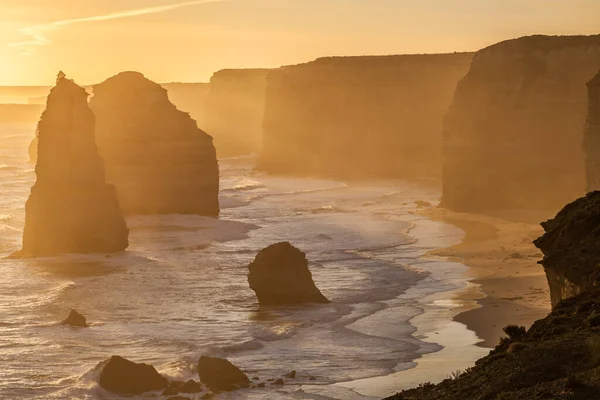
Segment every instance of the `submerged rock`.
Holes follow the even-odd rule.
[[[587,84],[588,90],[588,107],[587,122],[584,137],[584,147],[586,158],[587,186],[587,191],[600,190],[600,71],[598,74]]]
[[[544,255],[542,262],[549,282],[552,305],[555,307],[560,301],[575,296],[600,284],[600,222],[600,191],[595,191],[567,205],[552,219],[541,224],[546,233],[534,242],[537,247],[541,249]]]
[[[97,117],[97,144],[106,165],[107,181],[115,185],[122,211],[127,214],[193,214],[215,216],[219,213],[218,193],[219,187],[219,173],[215,151],[211,136],[199,129],[195,121],[186,113],[178,110],[169,100],[165,89],[136,72],[123,72],[95,86],[90,106]]]
[[[242,388],[246,388],[250,386],[250,379],[237,367],[225,359],[203,356],[199,359],[198,368],[199,379],[209,388],[214,392],[232,391]]]
[[[128,247],[128,229],[120,211],[114,187],[106,184],[104,165],[95,143],[94,116],[88,106],[86,91],[69,79],[60,78],[48,97],[47,106],[38,124],[38,158],[36,168],[37,178],[26,205],[26,214],[22,250],[18,255],[27,257],[38,256],[48,256],[67,253],[93,253],[122,251]]]
[[[308,267],[308,262],[304,253],[287,242],[281,242],[272,245],[260,251],[253,262],[248,265],[249,271],[248,279],[251,289],[255,292],[260,305],[283,305],[307,303],[330,303],[315,285]]]
[[[475,56],[468,73],[459,83],[454,96],[454,101],[446,115],[443,130],[443,187],[442,206],[456,211],[512,214],[521,218],[524,214],[544,218],[555,213],[565,204],[585,194],[586,183],[582,142],[587,109],[586,84],[600,69],[600,35],[588,36],[543,36],[537,35],[502,42],[479,51]]]
[[[67,325],[79,327],[88,327],[86,319],[83,315],[79,314],[75,309],[71,310],[67,318],[61,322],[63,325]]]
[[[193,380],[188,380],[182,385],[178,388],[178,392],[181,393],[198,393],[202,391],[203,387],[201,383]]]
[[[165,389],[169,384],[168,380],[157,372],[153,366],[141,363],[135,363],[119,356],[112,356],[110,359],[100,364],[101,372],[99,382],[100,386],[113,393],[124,395],[138,395],[146,392]]]

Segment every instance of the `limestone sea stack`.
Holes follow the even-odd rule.
[[[343,178],[439,178],[441,174],[441,134],[443,118],[452,100],[457,83],[467,73],[472,56],[469,52],[452,54],[322,58],[312,62],[273,70],[268,74],[263,127],[265,141],[257,164],[260,169],[272,174],[305,175]]]
[[[293,246],[288,242],[281,242],[272,245],[260,251],[253,262],[248,265],[249,271],[248,279],[251,289],[255,292],[260,305],[289,305],[307,303],[329,303],[328,299],[323,295],[315,285],[308,264],[305,253]]]
[[[128,229],[120,211],[114,187],[106,183],[104,165],[95,143],[95,118],[88,106],[86,91],[71,80],[61,77],[48,97],[47,105],[38,124],[38,146],[39,154],[36,167],[37,178],[26,205],[26,214],[22,250],[18,255],[28,257],[73,253],[115,252],[125,250],[128,245]]]
[[[565,204],[585,194],[586,183],[582,142],[587,109],[586,83],[600,70],[600,35],[592,36],[531,36],[499,43],[478,52],[475,56],[468,74],[459,84],[444,124],[443,206],[457,211],[494,213],[499,210],[512,212],[515,216],[534,210],[543,218],[554,214]]]
[[[218,195],[219,185],[219,174],[215,151],[211,136],[199,129],[195,121],[186,113],[179,110],[169,101],[166,90],[137,72],[123,72],[95,86],[90,104],[97,118],[96,130],[98,147],[106,163],[107,181],[115,185],[122,211],[126,214],[193,214],[215,216],[219,213]]]
[[[205,123],[203,127],[214,137],[219,158],[245,155],[258,152],[262,145],[262,124],[264,112],[264,103],[267,69],[241,69],[239,70],[222,70],[215,73],[211,78],[210,87],[205,106]]]
[[[587,191],[600,190],[600,71],[598,74],[587,84],[588,90],[588,110],[586,128],[584,136],[584,148],[586,160],[587,186]]]

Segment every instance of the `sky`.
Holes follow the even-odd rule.
[[[275,67],[306,62],[322,56],[433,53],[476,50],[503,40],[533,34],[600,34],[600,0],[195,0],[0,0],[0,85],[48,85],[54,82],[57,72],[61,70],[81,84],[97,83],[121,71],[135,70],[158,82],[205,82],[215,71],[225,68]]]

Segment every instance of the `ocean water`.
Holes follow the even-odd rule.
[[[201,354],[226,357],[252,377],[277,378],[294,369],[299,373],[297,379],[287,381],[285,386],[245,390],[217,396],[224,399],[373,399],[390,393],[364,393],[337,383],[387,375],[414,366],[416,357],[442,349],[437,343],[413,337],[412,319],[423,313],[421,298],[461,287],[461,266],[425,257],[427,251],[459,242],[463,232],[451,226],[426,220],[414,213],[416,199],[435,203],[440,195],[434,185],[389,181],[363,183],[275,177],[254,172],[252,157],[220,160],[222,213],[219,219],[177,215],[127,217],[131,245],[126,252],[109,255],[74,255],[32,260],[15,260],[5,258],[20,248],[24,217],[24,205],[36,175],[28,162],[27,148],[34,133],[33,125],[0,125],[0,399],[119,399],[98,387],[95,366],[115,353],[137,362],[150,363],[172,379],[198,378],[194,367]],[[315,283],[333,304],[276,308],[260,308],[247,282],[247,265],[261,248],[286,239],[307,253]],[[73,307],[86,316],[92,325],[89,329],[75,329],[58,324]],[[161,398],[157,392],[136,398]]]

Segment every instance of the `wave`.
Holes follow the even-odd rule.
[[[247,191],[259,189],[266,188],[266,185],[257,182],[254,182],[250,183],[245,183],[237,185],[231,188],[221,189],[221,192],[232,192]]]

